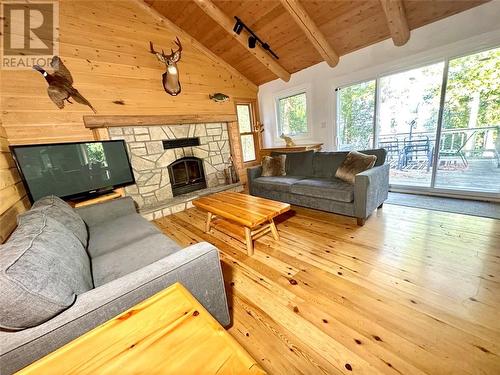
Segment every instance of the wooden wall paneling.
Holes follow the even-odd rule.
[[[23,197],[2,214],[0,216],[0,243],[4,243],[15,229],[17,225],[17,216],[22,213],[29,209],[30,205],[29,199],[27,197]]]
[[[215,92],[222,92],[230,96],[243,96],[256,97],[257,87],[237,71],[221,60],[205,47],[142,1],[130,0],[114,2],[75,0],[61,0],[60,5],[60,55],[74,77],[74,85],[93,105],[100,115],[150,115],[235,114],[232,103],[215,103],[209,99],[208,95]],[[88,140],[94,139],[95,135],[84,126],[83,116],[93,114],[88,107],[77,104],[68,104],[60,111],[49,99],[46,92],[47,84],[37,71],[2,71],[0,100],[4,103],[3,122],[8,140],[12,144],[43,143]],[[169,49],[176,36],[180,37],[184,49],[179,65],[182,93],[174,98],[164,92],[160,78],[166,68],[149,52],[149,40],[158,48]]]
[[[110,139],[109,132],[107,128],[93,128],[92,131],[93,135],[95,140],[108,140]]]
[[[190,35],[184,30],[180,28],[174,23],[173,23],[167,18],[153,8],[149,6],[142,0],[135,0],[138,6],[142,7],[146,10],[152,15],[166,25],[169,29],[174,31],[175,33],[183,35],[188,38],[193,45],[199,50],[209,57],[215,64],[219,65],[222,69],[226,69],[236,77],[242,81],[251,90],[255,91],[255,96],[256,94],[257,86],[232,66],[224,62],[215,54],[211,50],[200,43],[194,38]]]
[[[17,215],[25,211],[29,206],[29,202],[26,196],[26,193],[9,149],[9,144],[5,135],[7,135],[0,119],[0,243],[4,242],[15,228],[17,224]]]
[[[246,184],[247,179],[246,174],[246,170],[243,166],[242,157],[242,153],[239,129],[237,121],[228,123],[228,133],[230,142],[231,152],[233,158],[233,162],[241,182]]]
[[[230,96],[257,97],[257,86],[177,26],[140,0],[109,1],[61,0],[60,5],[60,55],[74,78],[74,85],[94,106],[100,116],[133,115],[193,115],[206,114],[235,115],[233,103],[215,103],[209,99],[209,93],[222,92]],[[99,140],[109,138],[106,129],[91,130],[85,127],[83,116],[93,114],[88,107],[77,104],[68,104],[61,111],[48,99],[46,82],[40,74],[32,70],[19,71],[3,71],[0,80],[0,100],[2,104],[2,125],[0,129],[0,225],[0,238],[3,242],[15,226],[17,214],[29,207],[29,202],[8,149],[8,144],[25,144]],[[180,37],[184,48],[179,66],[182,89],[182,94],[174,98],[164,92],[160,79],[165,68],[149,51],[149,40],[159,48],[169,49],[176,36]]]

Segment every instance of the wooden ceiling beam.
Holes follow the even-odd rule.
[[[325,36],[311,18],[307,12],[298,0],[280,0],[282,5],[288,12],[303,31],[307,37],[322,57],[328,64],[331,67],[335,67],[339,61],[339,56],[327,40]]]
[[[386,16],[387,22],[391,35],[394,45],[399,46],[406,44],[410,37],[410,31],[406,17],[404,5],[402,0],[380,0],[383,9]]]
[[[236,21],[230,17],[209,0],[193,0],[201,9],[225,30],[236,40],[260,61],[266,67],[277,76],[286,82],[290,80],[290,73],[283,67],[269,54],[261,48],[249,48],[248,43],[248,38],[249,34],[244,30],[240,34],[236,34],[233,30]]]

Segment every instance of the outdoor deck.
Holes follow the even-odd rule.
[[[497,165],[496,159],[473,159],[468,162],[468,167],[462,166],[464,165],[439,167],[437,172],[435,188],[446,188],[460,190],[468,190],[500,193],[500,169]],[[400,185],[422,186],[429,187],[431,178],[431,170],[428,171],[424,165],[421,169],[414,169],[398,170],[395,165],[391,170],[390,175],[390,183]]]

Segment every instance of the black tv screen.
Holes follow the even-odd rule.
[[[34,145],[12,146],[11,149],[30,199],[32,202],[47,195],[54,195],[64,198],[74,198],[110,190],[135,183],[124,141],[119,140],[115,141],[104,141]]]

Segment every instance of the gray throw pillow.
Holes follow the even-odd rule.
[[[8,330],[20,330],[38,325],[50,319],[72,305],[77,295],[92,289],[93,285],[89,259],[83,246],[73,233],[60,223],[54,220],[40,211],[34,210],[21,217],[17,228],[6,243],[0,246],[0,328]]]
[[[36,210],[42,210],[45,214],[63,225],[73,233],[77,237],[84,247],[87,247],[88,237],[87,227],[82,219],[71,206],[60,198],[52,195],[44,197],[36,201],[33,205],[31,211]]]
[[[278,155],[276,156],[264,156],[262,159],[262,172],[261,176],[285,176],[286,174],[285,169],[286,155]]]
[[[376,161],[377,157],[374,155],[366,155],[362,153],[355,151],[350,151],[342,163],[335,173],[335,177],[336,177],[353,185],[355,181],[356,174],[360,173],[373,167]]]

